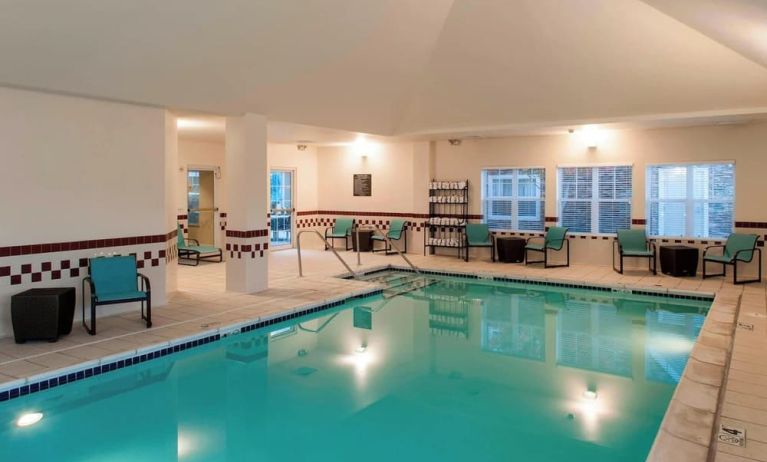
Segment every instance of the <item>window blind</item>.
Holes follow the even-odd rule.
[[[590,166],[586,167],[558,167],[559,213],[559,224],[569,228],[571,232],[596,233],[615,233],[618,229],[630,229],[631,221],[632,166]]]
[[[734,198],[735,194],[734,163],[711,163],[709,164],[679,164],[648,166],[647,171],[647,200],[646,213],[648,233],[653,236],[720,237],[726,237],[732,232],[734,224]]]
[[[492,229],[524,230],[539,231],[544,230],[545,190],[545,170],[541,168],[514,168],[510,169],[486,169],[482,171],[482,202],[483,220]]]

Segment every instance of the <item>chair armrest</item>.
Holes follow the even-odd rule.
[[[716,248],[723,248],[726,246],[722,245],[710,245],[712,246],[707,246],[704,250],[703,255],[703,259],[706,256],[709,250],[709,249]]]
[[[87,283],[89,287],[90,291],[91,297],[95,297],[95,286],[90,276],[87,276],[82,280],[83,292],[82,294],[83,300],[85,296],[84,291],[85,284]]]
[[[141,273],[137,273],[138,278],[142,279],[145,284],[147,294],[151,292],[151,284],[149,278]]]
[[[732,261],[737,261],[738,259],[738,255],[743,252],[752,252],[751,257],[751,259],[747,260],[739,260],[748,263],[752,260],[755,252],[759,251],[761,255],[761,250],[756,247],[752,248],[754,249],[744,249],[736,251],[735,255],[733,256]]]
[[[651,249],[655,254],[657,251],[657,246],[655,242],[653,241],[648,241],[648,249]]]
[[[545,236],[532,236],[528,238],[527,237],[526,244],[530,242],[531,240],[536,239],[544,239],[545,241]]]

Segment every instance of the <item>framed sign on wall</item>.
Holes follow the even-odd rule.
[[[372,174],[353,174],[353,196],[372,196]]]

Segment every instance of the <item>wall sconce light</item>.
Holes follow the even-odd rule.
[[[305,144],[297,144],[297,150],[300,151],[305,151],[307,149],[307,145]]]
[[[584,398],[589,400],[593,400],[597,399],[598,396],[596,391],[592,389],[588,389],[583,392],[583,396]]]
[[[462,140],[460,139],[449,139],[449,144],[452,146],[460,146],[462,142]]]
[[[363,137],[359,137],[352,145],[353,152],[361,158],[366,159],[371,149],[371,145]]]
[[[589,149],[597,149],[599,143],[602,135],[601,131],[598,127],[591,125],[584,127],[582,131],[582,136],[586,146]]]

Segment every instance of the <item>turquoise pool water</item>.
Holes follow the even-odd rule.
[[[703,322],[708,302],[440,277],[436,283],[394,296],[401,289],[347,302],[341,307],[258,331],[240,334],[197,348],[27,396],[0,403],[0,460],[59,461],[450,461],[642,461],[646,457],[691,348]],[[21,414],[35,411],[45,415],[37,424],[21,428],[14,423]]]

